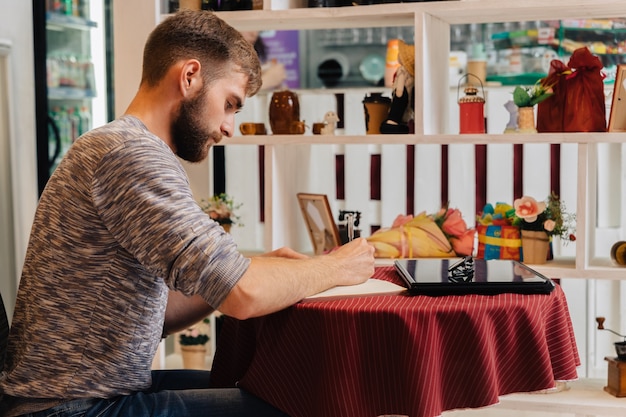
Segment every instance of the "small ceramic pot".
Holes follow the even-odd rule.
[[[266,130],[264,123],[257,123],[245,122],[240,124],[239,128],[241,133],[244,135],[266,135]]]
[[[366,134],[380,134],[380,126],[386,119],[389,113],[391,102],[391,98],[382,96],[382,93],[372,93],[365,96],[363,100],[365,121]]]
[[[269,111],[269,117],[271,129],[273,134],[293,134],[294,129],[292,126],[293,122],[300,122],[300,113],[299,102],[297,94],[288,90],[274,92],[271,99]]]
[[[256,128],[255,123],[241,123],[239,127],[240,131],[243,135],[252,135],[256,134]]]
[[[290,133],[292,134],[296,134],[301,135],[299,134],[304,134],[305,130],[305,123],[302,121],[293,121],[292,120]]]
[[[321,134],[322,129],[325,125],[325,123],[319,122],[315,123],[313,123],[312,128],[312,132],[314,135],[318,135]]]

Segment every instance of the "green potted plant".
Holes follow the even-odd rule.
[[[191,369],[205,369],[205,362],[207,351],[206,344],[210,339],[207,333],[207,326],[210,322],[208,318],[204,318],[200,323],[190,327],[179,333],[179,341],[184,368]]]
[[[534,114],[534,106],[548,98],[553,94],[552,87],[542,84],[541,80],[539,80],[531,87],[525,87],[517,86],[513,92],[513,99],[514,103],[518,108],[518,131],[522,133],[536,133]]]
[[[525,196],[514,201],[515,214],[520,220],[519,225],[521,229],[523,254],[523,262],[528,263],[538,264],[546,262],[549,251],[549,242],[554,237],[558,237],[567,242],[575,240],[574,229],[575,216],[566,212],[564,204],[555,193],[551,193],[546,201],[538,202],[533,197]]]
[[[200,205],[203,211],[208,214],[211,218],[217,222],[228,232],[229,232],[232,225],[243,226],[240,220],[240,216],[235,213],[241,207],[242,203],[235,203],[232,197],[225,193],[220,193],[207,199],[203,199],[200,201]]]

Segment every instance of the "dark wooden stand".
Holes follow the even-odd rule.
[[[605,359],[608,363],[608,369],[607,386],[603,388],[607,392],[616,397],[626,397],[626,361],[621,361],[614,357],[605,357]]]

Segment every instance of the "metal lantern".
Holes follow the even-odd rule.
[[[483,88],[483,96],[478,95],[478,88],[473,85],[468,83],[464,90],[465,96],[458,99],[460,111],[460,134],[485,133],[485,128],[484,107],[485,101]],[[459,84],[457,92],[457,97],[459,92],[462,80],[472,74],[467,74],[459,79]],[[478,80],[482,86],[482,82],[475,76]]]

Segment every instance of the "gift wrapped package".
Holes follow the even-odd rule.
[[[477,225],[476,230],[478,234],[478,241],[477,258],[491,259],[521,260],[521,236],[519,227],[510,225]]]

